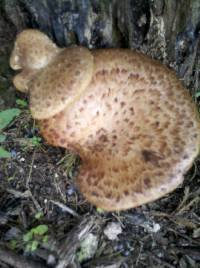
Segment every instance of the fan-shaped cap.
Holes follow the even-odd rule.
[[[17,44],[11,57],[11,66],[15,69],[23,68],[21,76],[17,76],[16,84],[18,88],[28,88],[30,92],[30,104],[33,117],[39,120],[42,134],[51,145],[71,148],[80,154],[83,162],[77,179],[77,183],[86,199],[98,207],[111,211],[132,208],[157,199],[175,189],[183,180],[183,176],[192,164],[199,151],[200,143],[200,125],[197,110],[189,95],[173,72],[158,62],[147,57],[129,50],[117,49],[111,49],[99,50],[91,52],[85,48],[79,47],[59,49],[46,37],[40,32],[24,32],[17,39]],[[45,53],[35,53],[34,43],[39,52],[47,47],[50,52],[46,58]],[[44,54],[43,61],[38,57]],[[32,65],[30,55],[34,56]],[[35,36],[31,40],[30,36]]]
[[[101,50],[93,52],[94,58],[94,67],[93,78],[81,98],[71,106],[70,112],[67,108],[53,117],[40,122],[42,134],[52,145],[75,149],[80,154],[83,163],[77,178],[77,183],[81,191],[88,201],[104,210],[111,211],[132,208],[153,201],[174,190],[183,180],[184,173],[188,170],[199,151],[200,137],[200,129],[199,120],[196,108],[189,95],[173,72],[159,63],[145,56],[127,50],[111,49],[109,50]]]
[[[41,71],[30,85],[30,106],[31,112],[34,118],[39,119],[43,119],[48,118],[57,114],[76,101],[83,92],[88,85],[92,77],[93,69],[93,57],[89,50],[85,48],[81,47],[73,47],[62,51],[54,60],[54,61]]]

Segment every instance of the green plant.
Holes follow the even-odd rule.
[[[67,153],[66,153],[64,157],[60,160],[59,161],[57,164],[58,165],[63,165],[64,168],[66,172],[69,177],[72,177],[73,170],[77,163],[78,165],[79,161],[77,155],[74,154],[70,152],[69,152]]]
[[[200,89],[199,89],[194,93],[193,98],[195,102],[199,102],[200,96]]]
[[[35,137],[29,138],[30,144],[31,142],[32,147],[36,147],[40,146],[42,138],[41,140],[41,137],[33,136]]]
[[[16,102],[16,104],[22,108],[27,108],[28,104],[25,100],[21,99],[17,99]]]
[[[194,95],[194,99],[197,104],[198,102],[198,111],[200,114],[200,107],[199,103],[200,95],[200,89],[197,91],[196,92]]]
[[[0,112],[0,144],[4,142],[6,139],[6,137],[2,132],[12,121],[15,117],[19,115],[21,111],[19,110],[21,109],[11,108],[13,109],[8,109]],[[2,147],[0,145],[0,158],[8,158],[12,155]]]
[[[99,208],[96,208],[97,213],[101,214],[105,212],[103,209],[98,207]]]
[[[10,158],[11,157],[11,153],[6,150],[2,147],[0,145],[0,158]]]
[[[42,141],[41,137],[34,136],[31,138],[27,138],[21,139],[21,141],[20,142],[23,147],[24,150],[31,149],[37,147],[39,147],[41,145],[41,141]]]
[[[35,214],[35,219],[39,220],[44,216],[43,212],[40,211]]]
[[[28,252],[33,252],[43,243],[47,243],[48,241],[48,236],[47,234],[48,230],[48,226],[44,224],[40,224],[35,227],[32,228],[28,231],[19,239],[13,239],[11,240],[9,245],[11,249],[21,248],[25,248],[25,251]]]
[[[46,243],[48,240],[48,236],[47,234],[48,230],[48,226],[44,224],[41,224],[31,229],[25,234],[23,236],[23,241],[25,244],[25,250],[29,252],[32,252],[36,250],[41,243]]]

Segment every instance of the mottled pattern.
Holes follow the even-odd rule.
[[[30,83],[30,108],[32,116],[37,119],[41,119],[48,118],[54,115],[73,104],[77,100],[89,83],[91,81],[93,68],[93,57],[89,51],[85,48],[81,47],[71,48],[61,51],[57,57],[45,68],[38,73],[36,78]]]
[[[186,90],[173,72],[158,62],[138,53],[123,49],[106,49],[92,52],[94,60],[92,77],[89,83],[80,94],[74,96],[75,101],[60,112],[51,117],[39,121],[42,134],[50,144],[71,149],[79,153],[83,161],[77,181],[81,191],[88,201],[97,206],[110,211],[131,208],[155,200],[176,188],[183,181],[183,176],[191,165],[199,150],[199,121],[195,106]],[[84,76],[77,86],[77,93],[84,80]],[[59,79],[62,74],[56,73],[54,78]],[[47,73],[46,79],[48,84],[50,79]],[[30,90],[34,90],[34,79]],[[67,90],[66,97],[70,96]]]
[[[55,56],[60,50],[46,35],[41,32],[38,31],[38,30],[30,29],[29,30],[25,30],[18,35],[10,58],[10,63],[11,67],[15,70],[22,69],[40,69],[46,66]]]
[[[45,35],[37,30],[29,29],[30,30],[25,30],[18,35],[16,40],[14,46],[12,53],[10,57],[10,66],[15,70],[19,70],[23,69],[23,71],[15,76],[13,80],[15,87],[19,90],[23,92],[28,92],[29,90],[28,83],[32,80],[36,73],[54,59],[56,55],[60,52],[60,49]]]

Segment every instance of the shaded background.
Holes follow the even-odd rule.
[[[39,0],[35,1],[25,0],[2,0],[0,6],[1,17],[0,34],[0,38],[5,38],[4,33],[6,29],[12,28],[12,34],[8,40],[11,46],[14,39],[14,35],[25,28],[36,28],[46,33],[60,46],[69,46],[73,44],[80,44],[92,48],[115,47],[130,47],[141,51],[172,65],[177,71],[180,77],[184,78],[186,85],[191,85],[193,78],[198,70],[199,54],[200,4],[200,0],[145,0],[141,1],[137,0],[62,0]],[[199,78],[194,80],[199,86]]]

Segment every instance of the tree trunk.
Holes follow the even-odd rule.
[[[9,23],[10,27],[15,30],[15,34],[25,28],[36,28],[48,34],[59,46],[69,46],[73,44],[80,44],[90,48],[115,47],[128,47],[139,50],[156,58],[173,67],[177,72],[180,77],[184,79],[185,84],[197,90],[199,87],[199,67],[200,53],[199,49],[200,11],[200,0],[134,0],[83,0],[40,0],[36,1],[26,0],[3,0],[0,5],[1,17]],[[16,37],[12,33],[11,45]],[[1,39],[3,34],[1,32]]]

